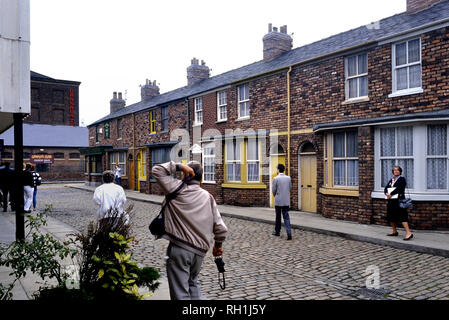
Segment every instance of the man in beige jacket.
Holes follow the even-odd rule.
[[[222,219],[213,196],[200,186],[203,171],[200,163],[192,161],[185,165],[175,163],[171,161],[166,163],[155,165],[152,169],[152,173],[165,195],[173,193],[183,182],[173,177],[176,171],[182,171],[184,180],[187,180],[186,184],[178,191],[177,196],[168,203],[165,210],[165,233],[162,237],[170,241],[167,251],[167,274],[171,300],[195,300],[202,299],[198,277],[204,257],[208,251],[214,239],[213,255],[217,257],[223,255],[222,243],[225,239],[227,234],[227,228]]]

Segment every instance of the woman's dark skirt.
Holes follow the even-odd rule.
[[[392,222],[408,222],[408,216],[407,209],[401,208],[399,205],[399,200],[397,199],[389,199],[387,202],[387,221]]]

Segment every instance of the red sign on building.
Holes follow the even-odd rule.
[[[70,88],[69,91],[69,108],[70,122],[70,126],[74,126],[75,124],[75,117],[74,113],[75,99],[74,89]]]

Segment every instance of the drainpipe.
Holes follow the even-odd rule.
[[[288,123],[288,129],[287,127],[288,135],[287,154],[288,164],[287,175],[290,175],[290,162],[291,164],[290,157],[290,143],[291,131],[291,127],[290,106],[290,99],[291,101],[290,92],[290,74],[293,66],[289,66],[289,69],[287,73],[287,103]]]
[[[135,149],[136,151],[135,144],[135,113],[133,113],[133,146],[132,150],[134,166],[133,165],[134,177],[134,190],[136,189],[137,185],[137,178],[138,180],[136,173],[136,160]]]
[[[185,100],[187,111],[187,128],[189,140],[188,142],[188,146],[187,150],[188,154],[187,162],[191,161],[190,160],[190,152],[189,152],[191,144],[190,145],[190,141],[191,135],[193,138],[193,130],[192,132],[192,136],[190,133],[191,123],[190,114],[189,103],[189,99],[187,98],[185,98]]]

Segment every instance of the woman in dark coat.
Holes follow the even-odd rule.
[[[387,219],[390,223],[393,229],[391,234],[388,234],[388,236],[398,236],[396,225],[397,222],[401,222],[406,232],[406,236],[402,239],[407,241],[413,238],[413,235],[410,231],[408,223],[408,218],[407,209],[399,207],[399,199],[404,199],[405,195],[406,179],[401,176],[402,172],[402,168],[398,166],[394,166],[392,172],[394,176],[388,183],[384,190],[385,195],[388,200],[387,207]],[[388,193],[388,188],[396,188],[390,193]],[[398,195],[397,199],[392,197],[397,194]]]

